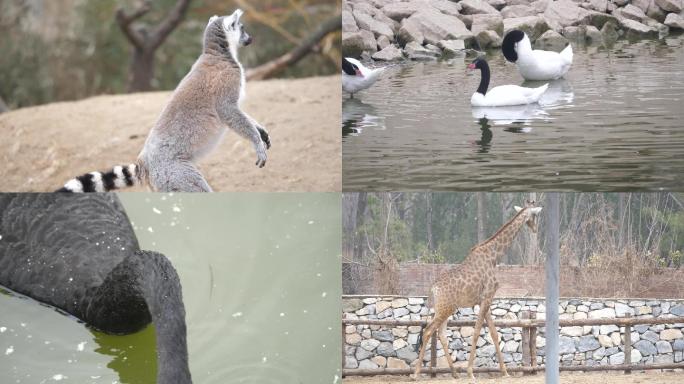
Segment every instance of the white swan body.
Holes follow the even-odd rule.
[[[486,60],[482,58],[478,58],[471,63],[468,67],[470,69],[480,69],[482,77],[478,88],[471,98],[471,105],[475,107],[498,107],[520,105],[530,104],[538,102],[542,95],[548,89],[548,83],[536,88],[528,88],[515,85],[504,85],[495,87],[488,91],[490,79],[490,71],[489,66]]]
[[[554,80],[563,77],[569,70],[572,64],[573,57],[572,45],[569,45],[560,52],[537,50],[533,50],[529,38],[524,32],[517,30],[513,30],[506,35],[502,44],[502,50],[507,60],[515,63],[522,77],[527,80]]]
[[[478,92],[474,93],[471,98],[471,105],[477,107],[496,107],[522,105],[536,103],[538,102],[542,95],[548,89],[548,83],[536,88],[528,88],[515,85],[504,85],[495,87],[488,91],[484,95]]]
[[[358,60],[351,58],[343,58],[342,87],[344,91],[350,93],[353,98],[353,94],[360,91],[368,88],[374,84],[379,78],[381,74],[385,71],[386,67],[372,69],[364,66]]]

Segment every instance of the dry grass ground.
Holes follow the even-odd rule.
[[[244,109],[269,130],[273,146],[268,152],[268,161],[265,168],[260,169],[255,166],[256,156],[251,144],[230,131],[225,135],[221,144],[206,158],[200,161],[199,168],[215,191],[341,191],[341,135],[339,129],[341,118],[341,88],[339,76],[248,82]],[[80,174],[134,161],[144,142],[147,134],[170,96],[170,91],[136,94],[99,96],[73,102],[63,102],[16,110],[0,115],[0,161],[0,191],[52,191],[62,186],[65,181]],[[147,190],[141,187],[134,190]]]

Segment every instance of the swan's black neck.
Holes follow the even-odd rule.
[[[185,314],[182,298],[180,282],[175,270],[168,259],[160,253],[146,251],[135,251],[112,270],[96,293],[88,309],[89,322],[110,331],[125,333],[133,332],[152,322],[155,328],[157,353],[157,383],[162,384],[177,383],[188,384],[192,383],[188,365]],[[130,312],[142,313],[146,315],[131,316]]]
[[[479,63],[479,67],[481,71],[481,79],[477,92],[483,94],[481,95],[485,95],[487,91],[489,85],[490,79],[490,70],[487,62],[486,61],[482,61]]]

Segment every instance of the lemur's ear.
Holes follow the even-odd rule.
[[[219,16],[215,15],[211,17],[210,18],[208,22],[208,24],[211,24],[219,18]]]
[[[516,212],[520,212],[522,209],[522,208],[518,206],[514,206],[514,210],[515,208]]]
[[[243,14],[244,12],[240,9],[236,9],[232,15],[234,19],[234,21],[238,21]]]

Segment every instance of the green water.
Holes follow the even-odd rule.
[[[162,252],[170,259],[180,275],[186,311],[190,368],[195,383],[333,383],[340,381],[340,297],[341,293],[340,248],[340,194],[275,194],[239,193],[203,195],[173,195],[128,193],[119,195],[135,228],[142,248]],[[74,319],[32,300],[5,294],[0,296],[0,383],[155,383],[156,361],[153,326],[129,336],[112,336],[92,331]]]

